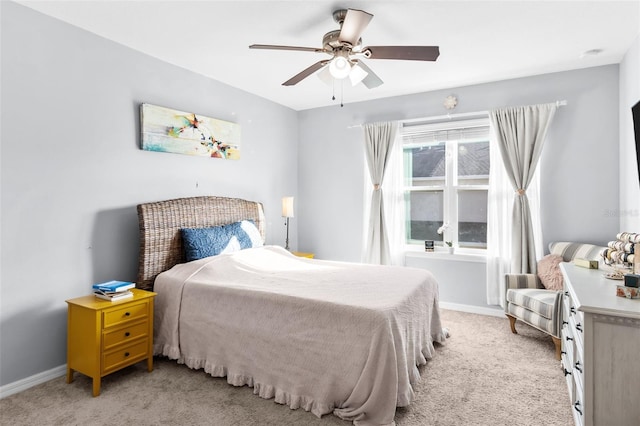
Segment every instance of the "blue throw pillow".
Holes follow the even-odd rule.
[[[204,228],[185,228],[181,229],[186,261],[191,261],[200,259],[211,256],[238,251],[243,249],[262,246],[262,240],[260,234],[253,221],[243,221],[226,225]]]

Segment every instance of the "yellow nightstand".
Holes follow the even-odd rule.
[[[153,299],[157,293],[132,288],[133,298],[113,302],[97,298],[93,295],[67,300],[68,308],[67,369],[66,382],[72,383],[74,370],[93,378],[93,397],[100,395],[101,378],[113,372],[146,359],[149,373],[153,370]]]
[[[314,258],[314,253],[297,252],[293,251],[295,252],[290,252],[296,256],[300,257],[309,258],[311,259]]]

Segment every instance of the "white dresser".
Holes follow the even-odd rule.
[[[560,263],[564,279],[563,324],[561,333],[562,345],[562,365],[569,391],[576,425],[597,426],[640,426],[640,299],[626,299],[615,295],[616,284],[623,283],[604,278],[605,271],[582,268],[569,263]]]

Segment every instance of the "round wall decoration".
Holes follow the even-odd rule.
[[[445,98],[444,105],[445,108],[451,110],[449,109],[454,109],[457,105],[457,99],[455,96],[451,95]]]

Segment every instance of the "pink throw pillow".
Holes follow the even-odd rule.
[[[559,255],[549,254],[542,258],[538,263],[538,270],[537,272],[542,284],[546,289],[553,290],[562,290],[563,286],[563,277],[558,265],[563,261],[563,257]]]

